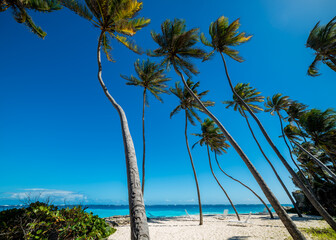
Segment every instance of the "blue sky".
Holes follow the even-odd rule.
[[[1,163],[0,186],[0,204],[15,203],[27,193],[42,192],[53,197],[59,201],[118,204],[127,204],[127,185],[124,153],[118,115],[104,95],[97,79],[96,47],[99,32],[90,23],[67,10],[63,10],[49,14],[31,13],[34,19],[48,34],[44,41],[38,38],[21,25],[15,22],[9,11],[0,14],[0,73],[0,155]],[[151,24],[136,34],[135,40],[143,49],[153,49],[157,47],[149,35],[151,30],[160,31],[160,25],[165,19],[184,18],[188,28],[197,27],[208,36],[209,24],[223,14],[231,21],[240,18],[241,30],[253,35],[251,41],[238,48],[246,60],[243,64],[227,59],[229,70],[233,83],[249,82],[267,97],[279,92],[312,107],[323,109],[330,107],[335,108],[335,72],[320,64],[321,77],[313,78],[306,75],[307,68],[313,59],[313,51],[304,46],[310,30],[319,20],[325,25],[335,14],[336,2],[332,0],[236,1],[175,1],[163,1],[145,0],[141,15],[151,19]],[[184,140],[184,116],[182,112],[170,119],[169,115],[179,102],[173,95],[164,95],[164,105],[149,96],[150,107],[146,109],[147,168],[146,173],[145,200],[147,204],[197,203],[195,184]],[[237,113],[225,108],[221,101],[232,98],[220,58],[216,56],[209,62],[194,61],[201,73],[193,79],[201,82],[200,90],[210,90],[207,99],[217,102],[212,110],[250,158],[281,203],[289,202],[271,170],[259,152],[242,117]],[[103,77],[111,93],[126,112],[140,167],[142,159],[142,131],[141,127],[142,89],[126,85],[120,74],[129,75],[134,74],[133,64],[137,58],[146,59],[144,55],[140,56],[131,52],[117,42],[112,42],[113,56],[117,61],[113,64],[103,59]],[[212,177],[208,164],[206,149],[198,146],[192,151],[199,180],[202,203],[229,203]],[[231,148],[220,160],[222,167],[232,175],[247,183],[265,198],[244,164]],[[215,172],[235,203],[258,203],[254,196],[226,177],[216,168]],[[282,153],[288,158],[288,152],[281,139],[278,119],[262,112],[259,117]],[[265,150],[291,191],[295,189],[286,171],[259,132],[255,130]],[[171,78],[170,87],[179,80],[175,72],[168,72]],[[200,132],[200,126],[188,128],[190,133]],[[188,141],[192,144],[198,140],[191,135]]]

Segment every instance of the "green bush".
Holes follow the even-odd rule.
[[[64,240],[76,239],[78,240],[83,239],[104,239],[116,231],[107,224],[104,219],[102,219],[91,213],[86,213],[82,207],[78,206],[71,208],[59,208],[55,206],[40,202],[36,202],[30,204],[27,208],[13,209],[7,210],[0,212],[0,239],[45,239],[52,240],[60,239]]]

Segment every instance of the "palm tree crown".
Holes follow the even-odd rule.
[[[261,92],[258,92],[255,88],[251,87],[249,83],[238,83],[235,87],[236,92],[244,101],[250,108],[252,111],[256,113],[260,111],[263,111],[263,108],[254,103],[264,102],[264,97],[260,96]],[[233,106],[233,107],[235,111],[239,111],[241,115],[244,115],[242,110],[246,110],[246,109],[235,95],[233,95],[233,100],[231,101],[224,101],[221,103],[226,104],[227,104],[226,108]]]
[[[108,60],[113,61],[111,53],[110,39],[115,39],[117,40],[131,50],[137,53],[141,52],[138,46],[131,42],[128,37],[132,36],[139,30],[149,24],[150,19],[140,18],[134,18],[138,12],[142,9],[142,2],[138,2],[137,0],[85,0],[85,5],[78,0],[59,0],[63,5],[73,11],[80,16],[90,21],[93,25],[101,30],[101,35],[100,40]]]
[[[316,76],[320,75],[317,68],[317,63],[321,61],[326,64],[333,70],[336,72],[336,17],[334,17],[327,25],[323,26],[319,26],[319,21],[311,31],[307,40],[306,46],[314,50],[315,52],[315,59],[311,64],[308,69],[308,75],[312,76]]]
[[[161,97],[159,95],[163,93],[168,93],[167,88],[166,82],[171,79],[165,76],[164,70],[161,66],[150,61],[149,59],[141,61],[138,59],[134,64],[135,70],[139,78],[132,76],[128,77],[122,74],[121,77],[127,80],[126,85],[140,86],[144,88],[150,92],[161,102],[163,102]],[[148,105],[148,99],[145,97],[146,105]]]
[[[194,109],[201,110],[200,106],[194,99],[192,95],[188,92],[186,88],[182,89],[180,86],[179,82],[175,82],[175,88],[170,88],[171,93],[172,93],[179,98],[180,102],[180,104],[171,112],[170,117],[170,118],[176,114],[181,110],[185,110],[187,117],[187,118],[191,124],[196,125],[195,120],[194,121],[195,117],[200,123],[202,121]],[[197,88],[198,88],[200,83],[198,82],[194,83],[189,79],[188,78],[187,83],[189,87],[200,99],[206,95],[209,91],[205,91],[198,93]],[[214,106],[214,102],[210,101],[203,101],[204,106]]]
[[[291,101],[289,104],[288,108],[286,110],[287,115],[288,113],[288,117],[287,118],[289,122],[298,121],[302,115],[305,111],[307,107],[307,105],[305,105],[296,101]]]
[[[32,10],[42,12],[49,12],[62,9],[57,0],[24,0],[26,1],[18,0],[3,0],[0,4],[0,12],[6,11],[8,8],[12,8],[14,18],[18,23],[22,23],[28,27],[33,33],[42,38],[46,37],[46,33],[38,26],[34,22],[27,12],[27,10]]]
[[[211,42],[208,40],[202,32],[201,36],[201,40],[204,45],[214,48],[205,58],[205,60],[207,59],[217,51],[221,53],[224,53],[233,59],[239,62],[244,62],[243,58],[239,55],[239,51],[231,48],[232,47],[237,46],[250,40],[253,35],[248,35],[244,32],[239,33],[238,30],[240,26],[239,19],[235,20],[230,25],[227,17],[222,16],[215,21],[211,23],[209,29],[209,33],[211,37]]]
[[[195,28],[188,31],[186,31],[186,27],[185,20],[178,19],[174,19],[174,22],[168,19],[163,22],[161,26],[162,34],[152,31],[151,35],[153,39],[160,47],[152,51],[148,51],[148,56],[159,57],[165,57],[160,63],[168,69],[169,69],[172,64],[175,70],[182,71],[190,78],[192,74],[196,74],[199,72],[191,62],[189,58],[194,58],[203,59],[206,54],[205,51],[200,48],[193,46],[200,40],[198,35],[199,29]]]
[[[208,118],[207,117],[201,125],[202,134],[192,134],[201,138],[201,139],[193,145],[193,148],[196,144],[200,144],[202,147],[204,143],[205,144],[209,146],[212,152],[213,151],[219,155],[226,152],[226,149],[228,149],[230,145],[229,145],[225,142],[226,140],[225,136],[220,132],[219,128],[215,125],[214,121]]]
[[[333,152],[333,154],[336,154],[335,150],[336,146],[336,113],[334,110],[330,109],[323,111],[316,109],[312,109],[302,115],[299,122],[303,129],[306,133],[311,139],[315,145],[329,152]]]
[[[279,93],[272,95],[272,98],[268,97],[267,96],[267,100],[265,103],[265,108],[266,106],[265,112],[270,112],[272,116],[273,114],[274,116],[274,112],[278,113],[282,110],[287,110],[288,107],[290,103],[290,100],[288,96],[281,96],[283,95]]]

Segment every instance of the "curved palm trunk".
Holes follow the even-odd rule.
[[[231,80],[229,76],[226,64],[224,57],[222,53],[219,54],[221,54],[225,69],[226,75],[228,79],[229,84],[234,95],[240,100],[242,104],[247,110],[255,120],[267,141],[277,155],[292,177],[295,182],[301,189],[311,203],[319,213],[328,223],[336,232],[336,222],[331,216],[322,206],[315,197],[303,183],[298,177],[294,171],[285,159],[281,154],[271,139],[258,118],[257,117],[243,100],[236,92],[233,87],[232,84]],[[292,238],[296,239],[294,236]]]
[[[298,170],[301,177],[305,182],[306,186],[308,187],[312,194],[314,194],[314,193],[313,189],[312,189],[310,184],[306,178],[298,165],[294,159],[292,153],[291,149],[286,139],[286,137],[284,133],[282,120],[279,112],[277,112],[277,113],[280,123],[281,128],[282,136],[287,147],[289,151],[292,162],[294,163]]]
[[[297,142],[293,141],[292,142],[303,151],[317,164],[324,170],[335,180],[336,180],[336,175],[324,164],[318,159],[305,149],[299,144]]]
[[[252,128],[250,125],[248,118],[245,113],[246,112],[242,111],[244,117],[246,121],[250,131],[261,152],[268,163],[272,169],[282,187],[286,193],[293,205],[299,217],[302,217],[302,215],[295,201],[291,195],[287,188],[280,177],[275,168],[264,152],[252,129]]]
[[[268,187],[263,179],[259,173],[251,162],[247,157],[240,147],[229,133],[224,127],[218,119],[206,108],[202,102],[193,92],[188,86],[186,82],[182,73],[174,66],[176,72],[181,78],[184,85],[187,90],[194,98],[200,106],[204,113],[212,119],[222,131],[224,135],[239,155],[246,165],[254,177],[267,198],[270,203],[289,232],[293,238],[301,240],[305,238],[285,211],[281,206],[279,202]]]
[[[209,165],[213,176],[220,187],[226,196],[234,210],[236,215],[238,219],[238,221],[240,221],[240,217],[232,201],[225,190],[220,183],[215,174],[213,171],[210,155],[209,150],[208,144],[207,146],[207,150],[209,161]]]
[[[143,105],[142,120],[143,136],[143,156],[142,173],[142,194],[144,197],[144,193],[145,177],[145,105],[146,93],[146,89],[145,87],[143,94]]]
[[[125,113],[121,107],[110,94],[102,79],[102,70],[100,50],[101,50],[101,40],[103,35],[103,31],[99,37],[97,51],[98,73],[98,79],[102,87],[105,94],[114,107],[118,112],[120,118],[123,140],[125,151],[126,165],[128,184],[128,189],[129,207],[130,215],[131,237],[132,240],[145,240],[150,239],[148,226],[145,208],[142,194],[141,189],[136,157],[133,141],[129,131],[127,119]]]
[[[217,159],[217,155],[215,152],[215,159],[217,163],[217,164],[220,169],[226,176],[239,183],[246,188],[252,192],[262,203],[265,207],[269,213],[271,218],[273,219],[274,217],[271,211],[267,205],[257,193],[255,192],[249,187],[240,181],[227,174],[221,167]]]
[[[200,221],[199,225],[203,225],[203,217],[201,201],[200,192],[197,178],[196,171],[194,165],[193,160],[189,146],[187,134],[187,122],[188,124],[187,114],[185,114],[185,133],[186,145],[188,150],[189,158],[190,156],[191,165],[193,170],[196,186],[197,190],[198,200],[200,216]]]

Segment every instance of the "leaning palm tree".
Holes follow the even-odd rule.
[[[322,169],[330,176],[335,180],[336,180],[336,176],[334,172],[333,172],[320,160],[315,156],[317,154],[313,154],[310,149],[305,149],[304,144],[300,144],[299,141],[300,141],[303,134],[299,129],[294,126],[290,125],[287,125],[284,129],[284,133],[291,143],[293,143],[296,147],[309,156],[310,159]],[[305,141],[304,143],[315,151],[321,154],[320,148],[316,147],[317,146],[309,142]],[[331,157],[330,160],[334,165],[335,167],[335,161],[333,161]],[[325,151],[321,151],[323,152],[325,152]]]
[[[320,22],[317,23],[311,31],[308,37],[307,41],[306,46],[314,50],[315,52],[315,58],[309,67],[307,72],[309,76],[316,76],[320,75],[318,72],[317,64],[321,61],[334,71],[336,72],[336,15],[329,23],[324,26],[319,26]]]
[[[296,101],[291,101],[289,104],[288,108],[285,109],[286,112],[288,116],[286,119],[291,123],[293,123],[294,122],[300,130],[302,130],[300,125],[299,122],[300,117],[304,114],[308,106],[303,104]],[[303,138],[306,142],[306,139],[304,135],[302,135]]]
[[[210,145],[211,150],[219,153],[226,152],[226,149],[230,146],[225,142],[225,138],[223,134],[219,132],[219,128],[215,126],[214,122],[208,118],[207,117],[201,125],[201,129],[202,133],[200,134],[193,134],[201,139],[194,144],[192,148],[193,148],[198,144],[200,144],[200,146],[206,145],[207,149],[208,156],[210,169],[215,180],[226,196],[235,212],[236,215],[238,219],[238,221],[240,221],[240,217],[233,203],[228,194],[221,184],[220,183],[215,174],[213,170],[210,156],[209,147]]]
[[[279,119],[281,129],[282,137],[287,147],[292,161],[298,170],[299,174],[301,175],[301,179],[304,179],[306,185],[312,193],[313,193],[312,189],[309,183],[306,179],[303,173],[298,165],[294,159],[291,148],[288,143],[286,139],[286,134],[284,133],[284,129],[282,120],[283,118],[281,114],[280,113],[282,110],[286,112],[290,111],[288,110],[291,104],[291,101],[288,96],[281,96],[283,95],[279,93],[272,95],[272,98],[268,97],[267,96],[267,100],[265,103],[265,108],[266,106],[265,112],[270,112],[271,116],[272,115],[278,114],[277,115]]]
[[[61,4],[68,8],[80,16],[90,21],[93,25],[99,29],[100,33],[98,40],[97,52],[98,74],[98,80],[106,96],[118,113],[120,118],[123,140],[125,150],[129,203],[130,217],[131,235],[131,239],[149,239],[149,233],[147,220],[143,198],[141,191],[136,155],[132,138],[130,133],[126,116],[124,111],[109,92],[102,78],[101,49],[105,52],[108,60],[112,61],[110,40],[115,39],[131,50],[135,52],[139,53],[139,49],[135,44],[130,41],[129,37],[133,36],[137,31],[149,24],[150,20],[143,18],[134,18],[137,13],[142,9],[142,3],[135,0],[86,0],[84,5],[81,1],[75,0],[60,0]]]
[[[271,98],[268,97],[265,105],[267,109],[264,111],[270,112],[273,116],[275,112],[278,116],[280,123],[282,134],[282,136],[286,145],[289,150],[291,158],[293,162],[296,166],[298,168],[299,172],[301,175],[301,177],[305,179],[303,174],[299,167],[296,163],[293,157],[291,149],[286,139],[286,136],[284,132],[284,128],[282,120],[283,118],[281,114],[280,113],[281,110],[285,110],[285,112],[288,107],[289,103],[289,97],[287,96],[283,96],[282,97],[280,93],[276,94]],[[307,154],[322,168],[333,178],[336,180],[336,175],[326,166],[318,159],[308,151],[301,146],[301,145],[294,141],[291,142],[298,147]],[[309,126],[313,128],[312,133],[315,137],[316,135],[316,129],[321,129],[322,122],[318,120],[320,116],[316,119],[318,122],[311,122],[306,124],[306,126]],[[301,118],[301,125],[303,125],[302,122],[304,123],[305,116],[310,115],[308,114],[315,110],[312,110],[302,115]],[[334,122],[332,121],[328,120],[326,121],[329,122]],[[308,181],[307,183],[307,187],[309,187]],[[326,127],[329,129],[329,126]]]
[[[122,74],[121,77],[127,80],[126,84],[128,85],[139,86],[144,88],[143,93],[143,102],[142,119],[143,141],[143,152],[142,175],[142,195],[144,195],[145,175],[145,151],[146,147],[145,142],[145,105],[149,106],[147,92],[148,90],[155,98],[161,102],[163,102],[162,98],[159,95],[163,93],[168,93],[167,88],[166,82],[170,80],[164,73],[164,69],[159,65],[150,61],[149,59],[141,61],[141,63],[139,59],[134,63],[135,70],[139,78],[132,76],[128,77]]]
[[[201,200],[199,187],[196,172],[194,165],[192,155],[189,146],[188,139],[188,135],[187,131],[188,123],[189,121],[192,125],[196,125],[195,119],[200,122],[202,121],[195,110],[201,110],[198,104],[194,100],[193,96],[184,88],[182,89],[179,84],[179,82],[175,82],[175,88],[170,88],[170,90],[175,96],[179,98],[180,104],[170,113],[170,118],[182,110],[184,110],[185,114],[185,136],[186,144],[191,164],[195,180],[197,190],[198,200],[200,215],[200,225],[204,224],[203,223],[203,218]],[[197,89],[200,83],[199,82],[193,83],[189,78],[187,83],[189,87],[196,96],[200,99],[206,95],[210,91],[206,91],[198,93]],[[206,106],[213,106],[215,102],[209,101],[201,101]]]
[[[259,173],[237,143],[221,123],[207,108],[188,86],[183,74],[189,75],[199,73],[190,60],[192,58],[200,59],[205,57],[205,52],[194,45],[199,41],[198,33],[198,29],[192,29],[188,31],[186,29],[185,21],[176,19],[173,22],[169,20],[164,21],[161,26],[162,34],[152,31],[151,34],[153,39],[159,46],[159,48],[149,52],[149,55],[156,57],[163,57],[161,63],[167,67],[173,66],[176,73],[180,76],[183,83],[188,92],[192,95],[204,113],[206,114],[215,122],[231,145],[237,152],[249,169],[256,180],[269,201],[286,227],[290,234],[296,239],[305,239],[301,232],[297,228],[286,212],[281,206],[279,202],[268,187]]]
[[[233,22],[229,25],[228,19],[224,17],[220,17],[220,18],[210,24],[209,31],[211,38],[211,42],[207,40],[203,33],[201,36],[201,40],[205,45],[213,48],[213,51],[209,54],[212,55],[216,51],[220,53],[224,66],[226,75],[231,89],[233,93],[239,100],[256,122],[261,131],[269,144],[277,155],[290,174],[297,185],[302,189],[304,193],[312,204],[326,221],[330,224],[333,229],[336,230],[336,222],[317,200],[298,177],[294,171],[282,155],[273,142],[258,118],[253,112],[250,108],[243,100],[235,91],[229,75],[227,65],[223,53],[235,60],[239,62],[243,61],[243,58],[240,56],[238,51],[231,48],[241,44],[250,40],[251,36],[247,36],[245,32],[239,33],[238,30],[240,25],[238,19]],[[298,231],[293,229],[293,234]],[[209,55],[204,59],[208,59],[210,57]],[[298,238],[299,236],[295,237]]]
[[[242,182],[237,179],[233,177],[223,170],[219,163],[218,159],[217,158],[217,154],[215,151],[215,159],[218,166],[221,171],[228,177],[233,180],[237,182],[252,192],[261,202],[265,207],[267,211],[268,211],[271,218],[274,219],[274,217],[270,209],[267,205],[257,193],[248,186]]]
[[[46,37],[46,34],[40,27],[35,24],[33,20],[28,13],[27,10],[32,10],[42,12],[50,12],[61,9],[60,3],[56,0],[2,0],[0,4],[0,12],[7,11],[5,10],[11,9],[13,13],[13,16],[17,23],[21,23],[28,27],[33,33],[42,38]]]
[[[266,155],[261,146],[255,135],[253,130],[250,124],[247,116],[245,112],[246,109],[235,95],[233,95],[233,100],[222,102],[227,105],[226,108],[233,107],[234,110],[239,112],[245,119],[251,133],[259,149],[266,160],[272,169],[279,182],[286,193],[288,197],[292,203],[299,217],[303,217],[295,201],[288,190],[272,163]],[[254,113],[257,113],[265,110],[261,107],[256,103],[260,103],[264,101],[264,97],[259,94],[262,92],[259,92],[248,84],[244,83],[245,84],[239,83],[235,86],[235,90],[240,97],[241,97]]]

